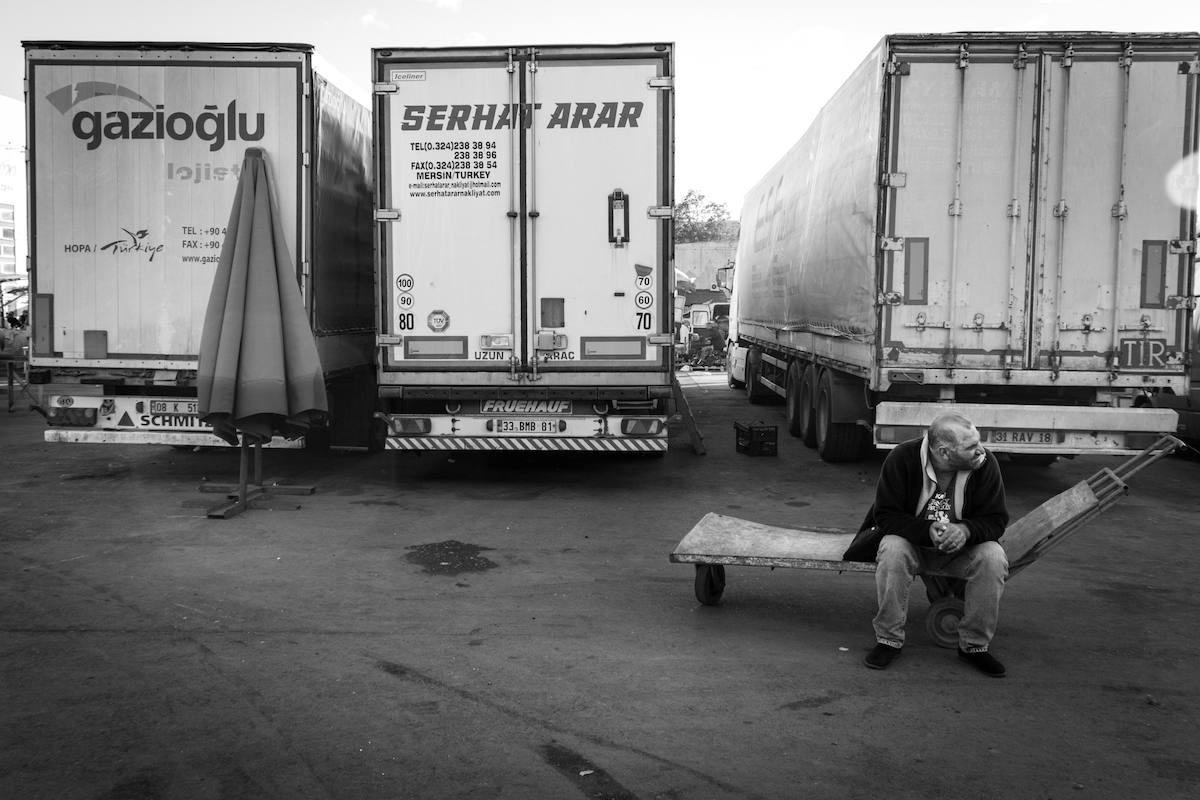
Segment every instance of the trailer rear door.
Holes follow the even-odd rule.
[[[386,144],[378,153],[381,330],[385,342],[380,379],[389,382],[428,382],[439,372],[447,381],[504,383],[520,376],[553,377],[551,383],[569,383],[574,372],[668,372],[672,348],[650,343],[651,336],[670,332],[670,80],[670,50],[666,45],[592,48],[417,50],[376,51],[376,140]]]
[[[1126,44],[1109,37],[1073,44],[980,43],[977,49],[898,44],[891,62],[883,222],[884,274],[881,348],[884,366],[1048,371],[1065,376],[1081,372],[1183,374],[1194,259],[1195,215],[1166,184],[1172,180],[1195,183],[1195,163],[1180,176],[1180,161],[1196,152],[1197,76],[1195,47],[1149,37]]]
[[[112,50],[28,47],[28,110],[30,142],[34,340],[31,347],[34,366],[195,369],[207,304],[246,147],[262,147],[267,154],[285,237],[294,260],[304,257],[302,132],[305,124],[303,92],[308,56],[305,52],[224,49],[160,50],[114,46]]]
[[[1194,257],[1179,242],[1194,239],[1194,214],[1178,206],[1166,183],[1184,156],[1195,152],[1196,75],[1188,65],[1195,63],[1195,52],[1150,52],[1135,43],[1127,49],[1075,46],[1070,53],[1048,54],[1042,58],[1043,149],[1045,160],[1043,212],[1044,250],[1039,253],[1041,290],[1033,300],[1036,365],[1063,371],[1096,370],[1181,373],[1186,349],[1186,303]]]
[[[881,339],[884,364],[905,367],[1009,368],[1023,366],[1026,320],[1027,235],[1030,227],[1029,190],[1031,162],[1029,147],[1036,96],[1035,69],[1015,68],[1013,55],[961,56],[918,52],[897,54],[891,77],[888,170],[886,194],[884,304]]]

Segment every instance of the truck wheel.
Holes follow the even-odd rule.
[[[964,612],[965,605],[963,600],[952,596],[941,598],[933,603],[926,615],[925,622],[926,629],[934,643],[941,647],[948,648],[955,648],[959,645],[958,627]]]
[[[752,349],[747,353],[746,368],[746,377],[745,388],[748,402],[754,405],[765,404],[773,394],[759,383],[759,375],[761,371],[761,351],[757,349]]]
[[[828,370],[822,370],[819,378],[815,416],[816,437],[818,455],[824,462],[833,463],[855,461],[862,457],[865,447],[864,429],[853,423],[832,423],[832,407],[833,383]]]
[[[704,605],[715,605],[719,604],[725,585],[725,573],[723,565],[696,564],[695,593],[697,600]]]
[[[801,437],[807,428],[811,428],[811,419],[806,419],[801,403],[801,390],[803,381],[804,369],[800,363],[794,361],[789,364],[787,376],[785,403],[788,432],[793,436]],[[811,402],[807,409],[808,418],[812,415]]]
[[[383,453],[386,448],[386,440],[388,432],[388,425],[384,420],[374,417],[371,421],[368,433],[368,453],[373,454]]]
[[[807,447],[812,448],[817,446],[815,412],[815,380],[817,368],[812,364],[807,364],[801,372],[801,381],[798,394],[800,429],[797,435]]]

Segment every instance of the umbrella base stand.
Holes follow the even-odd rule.
[[[269,502],[279,495],[310,495],[315,493],[315,486],[290,485],[285,478],[262,479],[262,442],[254,444],[254,482],[250,483],[248,478],[250,444],[243,435],[240,450],[240,480],[238,484],[205,483],[198,488],[201,493],[226,494],[226,502],[207,508],[208,518],[231,518],[251,508],[277,510],[297,510],[300,504],[294,502],[274,503]]]

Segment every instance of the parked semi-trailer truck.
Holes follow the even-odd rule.
[[[673,47],[667,43],[642,45],[374,50],[379,345],[375,447],[404,450],[561,450],[663,453],[667,446],[667,406],[672,394]]]
[[[369,109],[351,98],[354,89],[321,64],[310,46],[297,44],[25,42],[30,208],[31,376],[41,381],[98,385],[102,388],[48,397],[46,441],[223,445],[198,419],[196,375],[204,317],[245,150],[255,146],[266,153],[282,225],[325,371],[330,407],[329,427],[310,436],[337,445],[366,446],[374,399],[374,320]]]
[[[732,385],[744,385],[751,403],[783,397],[789,431],[830,461],[858,459],[872,443],[884,449],[915,436],[949,403],[963,404],[990,448],[1029,461],[1049,462],[1059,455],[1136,451],[1178,425],[1174,410],[1153,408],[1152,397],[1187,394],[1194,304],[1196,172],[1199,103],[1200,38],[1197,34],[975,33],[886,36],[825,106],[806,133],[746,196],[735,273]]]

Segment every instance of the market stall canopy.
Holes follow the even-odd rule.
[[[240,431],[259,443],[277,434],[291,440],[306,434],[328,411],[322,368],[281,225],[264,152],[259,148],[248,148],[246,152],[205,318],[200,348],[198,378],[200,420],[212,425],[214,434],[235,445]]]

